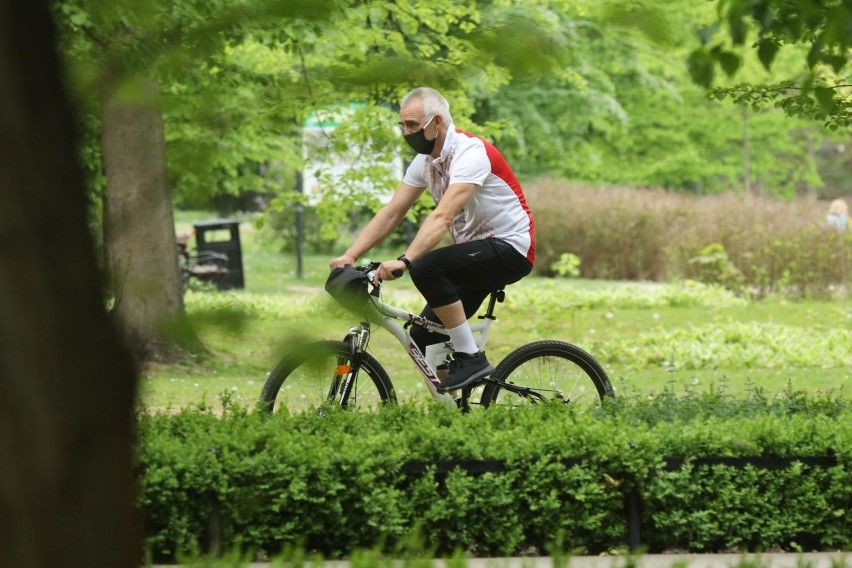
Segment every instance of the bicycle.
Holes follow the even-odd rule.
[[[284,356],[268,377],[261,392],[260,409],[272,413],[277,401],[286,403],[288,411],[314,410],[320,415],[334,408],[373,408],[397,402],[395,390],[386,370],[368,350],[373,325],[386,330],[400,343],[419,371],[432,397],[437,400],[469,412],[474,404],[488,407],[496,404],[517,405],[557,402],[585,407],[602,404],[608,398],[615,398],[614,390],[604,369],[589,353],[573,344],[556,340],[541,340],[526,344],[509,353],[496,367],[493,373],[474,386],[462,389],[460,397],[438,393],[438,369],[447,363],[452,350],[449,342],[428,345],[424,355],[407,332],[407,326],[419,326],[439,334],[445,328],[440,324],[386,303],[381,298],[381,283],[373,285],[372,280],[378,262],[363,266],[342,269],[337,287],[332,291],[334,271],[325,288],[345,307],[361,316],[360,324],[350,328],[342,341],[321,341],[309,343]],[[477,346],[484,350],[495,315],[496,304],[505,301],[505,291],[500,289],[490,292],[485,313],[479,316],[480,321],[471,323]]]

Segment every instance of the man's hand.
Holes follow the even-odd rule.
[[[397,279],[405,272],[406,266],[404,262],[400,260],[383,261],[376,271],[374,278],[374,284],[378,284],[379,281],[388,281]],[[398,273],[395,276],[394,272]]]
[[[357,260],[356,258],[348,254],[345,254],[331,261],[330,266],[330,270],[338,267],[354,266]]]

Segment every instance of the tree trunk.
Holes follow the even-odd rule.
[[[118,339],[104,304],[93,240],[87,230],[87,201],[77,154],[71,116],[55,48],[56,38],[46,0],[0,3],[0,173],[0,372],[0,566],[14,568],[73,566],[140,566],[139,532],[134,511],[133,416],[136,375],[130,357]]]
[[[136,80],[136,92],[133,96],[113,94],[108,96],[104,106],[103,127],[103,152],[107,184],[104,219],[105,239],[115,301],[114,311],[125,341],[137,359],[157,360],[170,358],[172,354],[171,342],[164,331],[168,324],[183,316],[183,293],[177,258],[176,240],[171,197],[166,171],[165,137],[161,114],[157,103],[158,87],[149,81]]]

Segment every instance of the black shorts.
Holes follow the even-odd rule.
[[[428,303],[420,315],[432,320],[440,322],[432,309],[461,301],[467,318],[474,315],[490,292],[501,289],[507,285],[518,281],[532,271],[531,263],[511,245],[500,239],[483,239],[434,249],[412,264],[410,271],[412,281]],[[446,335],[427,332],[421,328],[413,328],[412,337],[423,352],[426,345],[448,340]]]

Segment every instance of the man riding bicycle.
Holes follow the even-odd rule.
[[[331,268],[350,265],[389,235],[404,219],[408,211],[428,186],[437,206],[426,218],[406,251],[396,259],[382,262],[376,273],[376,280],[393,280],[406,269],[427,303],[420,315],[443,324],[447,335],[432,333],[416,326],[410,334],[423,353],[428,345],[450,340],[454,353],[438,392],[446,392],[470,386],[493,371],[484,353],[479,351],[467,320],[475,314],[489,292],[518,281],[531,272],[535,256],[534,221],[517,178],[499,151],[489,142],[454,127],[446,99],[435,89],[421,87],[409,92],[401,101],[400,122],[405,140],[417,153],[389,203],[379,210],[344,254],[331,262]],[[455,244],[437,248],[447,230]]]

